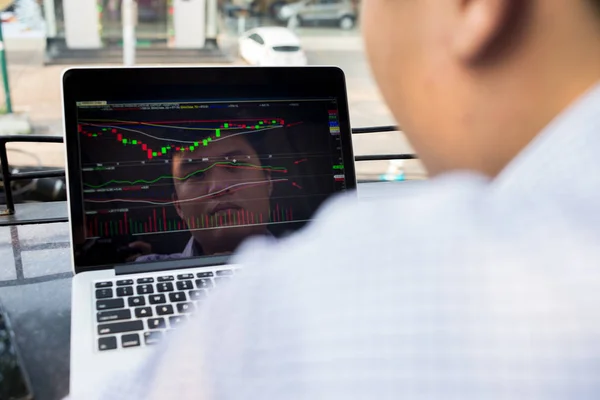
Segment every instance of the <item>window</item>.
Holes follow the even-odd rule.
[[[298,46],[274,46],[273,49],[274,51],[283,52],[295,52],[300,51],[300,47]]]
[[[261,37],[261,36],[257,34],[253,34],[249,36],[249,40],[250,39],[256,42],[261,45],[264,45],[264,41]]]

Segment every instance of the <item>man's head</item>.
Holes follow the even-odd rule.
[[[556,115],[600,78],[600,11],[600,0],[364,0],[363,5],[363,28],[368,52],[374,73],[385,98],[396,118],[432,174],[457,169],[478,170],[493,177]]]
[[[270,207],[270,197],[272,189],[271,173],[263,167],[256,151],[245,135],[223,134],[204,146],[200,141],[200,146],[192,151],[180,152],[174,155],[172,165],[175,190],[174,200],[177,212],[191,230],[193,236],[206,254],[232,252],[246,237],[266,233],[266,226],[259,224],[268,222]],[[219,229],[205,229],[208,228],[223,227]]]

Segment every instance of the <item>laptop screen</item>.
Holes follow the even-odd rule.
[[[210,101],[205,100],[165,101],[77,101],[77,125],[85,244],[76,250],[76,266],[86,266],[157,261],[230,254],[246,239],[252,236],[280,237],[296,230],[311,220],[319,207],[328,197],[347,188],[344,164],[354,160],[344,160],[341,141],[337,98],[290,98]]]

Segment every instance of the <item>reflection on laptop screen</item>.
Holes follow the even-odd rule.
[[[336,98],[297,99],[177,102],[115,102],[99,101],[77,102],[77,117],[85,218],[85,248],[76,255],[76,264],[90,266],[117,263],[153,261],[231,253],[248,237],[258,235],[278,237],[297,229],[311,219],[318,208],[330,195],[346,189]]]

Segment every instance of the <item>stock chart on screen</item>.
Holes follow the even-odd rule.
[[[131,102],[92,101],[78,103],[78,129],[86,238],[137,236],[260,225],[267,225],[276,233],[274,226],[306,222],[311,219],[318,206],[332,194],[344,189],[345,179],[336,99],[290,99],[237,101]]]

